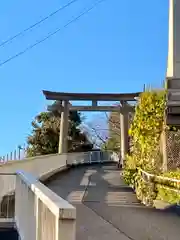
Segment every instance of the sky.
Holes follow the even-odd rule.
[[[150,85],[156,88],[160,86],[165,78],[167,61],[168,21],[168,0],[153,0],[149,1],[139,0],[106,0],[100,4],[90,12],[64,29],[63,26],[74,17],[78,16],[81,12],[93,5],[98,0],[79,0],[69,7],[50,18],[45,22],[27,33],[6,45],[0,48],[0,63],[12,56],[23,50],[30,45],[43,38],[50,32],[54,31],[58,28],[62,27],[62,30],[41,44],[22,55],[7,63],[0,67],[0,99],[1,107],[0,130],[1,135],[0,140],[0,156],[12,151],[20,144],[24,144],[29,133],[31,133],[31,122],[37,113],[45,110],[48,103],[42,94],[42,90],[48,90],[66,92],[103,92],[114,93],[135,92],[142,91],[144,83]],[[7,0],[5,1],[0,1],[0,42],[4,41],[14,35],[45,17],[66,3],[71,0],[33,0],[29,1],[19,0]]]

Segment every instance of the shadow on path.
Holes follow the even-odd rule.
[[[77,209],[77,239],[80,240],[85,239],[92,240],[107,240],[111,239],[116,240],[180,240],[180,219],[176,212],[174,207],[164,210],[158,210],[146,207],[139,202],[131,189],[126,185],[124,183],[120,176],[120,173],[115,166],[109,165],[107,166],[96,165],[92,166],[82,166],[57,175],[48,184],[49,187],[63,198],[71,202]]]

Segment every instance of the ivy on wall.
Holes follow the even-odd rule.
[[[130,154],[127,156],[125,166],[124,173],[124,178],[125,182],[131,185],[135,189],[137,197],[143,202],[148,205],[151,204],[156,197],[156,193],[153,185],[145,183],[136,169],[140,168],[146,171],[156,174],[161,171],[162,161],[162,157],[160,149],[160,138],[164,125],[165,96],[165,91],[161,90],[159,91],[146,91],[141,94],[135,110],[135,114],[131,126],[129,130],[129,134],[131,137],[131,146]]]
[[[134,119],[132,123],[130,128],[129,133],[132,138],[132,146],[130,156],[127,157],[127,165],[133,163],[135,167],[140,167],[146,170],[153,171],[159,170],[161,158],[160,153],[160,138],[161,134],[164,124],[165,97],[165,91],[149,91],[143,92],[140,96],[139,102],[136,107]],[[129,164],[128,162],[129,159]]]
[[[157,199],[165,201],[173,204],[176,203],[180,203],[180,183],[178,182],[173,182],[169,180],[165,179],[166,180],[162,179],[161,181],[159,180],[156,181],[156,187],[157,195]],[[180,171],[178,168],[176,171],[163,173],[162,176],[167,178],[180,180]]]

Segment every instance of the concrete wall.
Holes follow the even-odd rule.
[[[75,153],[61,154],[47,155],[29,158],[22,160],[8,162],[5,164],[0,165],[0,203],[2,203],[1,208],[1,212],[3,209],[3,215],[7,217],[11,212],[15,212],[13,208],[11,209],[9,203],[8,205],[9,199],[13,204],[14,200],[14,196],[10,196],[4,197],[15,190],[15,186],[16,178],[15,173],[19,171],[23,171],[27,173],[31,174],[36,178],[43,181],[61,170],[65,169],[72,165],[97,162],[118,161],[118,157],[113,154],[96,152],[88,152],[84,153]]]
[[[104,161],[109,161],[109,157],[108,154],[104,154],[100,156],[99,152],[89,152],[85,153],[75,153],[61,154],[47,155],[29,158],[23,159],[25,160],[10,161],[5,164],[0,165],[0,202],[2,198],[2,197],[7,194],[15,190],[15,175],[11,175],[19,171],[24,171],[31,174],[35,177],[41,180],[46,180],[47,178],[63,169],[67,168],[67,164],[70,165],[80,163],[87,163],[90,161],[94,162],[96,161],[100,161],[100,157]]]
[[[42,178],[48,176],[49,174],[53,174],[60,169],[67,166],[66,165],[67,155],[62,155],[57,154],[53,155],[41,156],[37,157],[29,158],[22,160],[9,162],[5,164],[0,165],[0,199],[2,199],[2,195],[3,196],[12,191],[15,189],[15,175],[3,175],[6,174],[14,174],[18,171],[22,170],[26,172],[30,173],[37,178]]]
[[[76,222],[76,210],[73,206],[56,194],[49,189],[30,174],[29,173],[19,172],[16,176],[16,186],[15,195],[16,199],[15,204],[15,221],[17,229],[21,239],[30,240],[34,239],[41,240],[57,240],[61,239],[70,240],[75,240],[76,230],[75,226]]]

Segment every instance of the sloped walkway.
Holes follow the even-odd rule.
[[[148,208],[139,203],[135,195],[129,187],[124,184],[120,176],[120,173],[116,166],[110,165],[96,165],[92,166],[83,166],[77,167],[56,175],[46,185],[59,195],[73,204],[77,210],[77,240],[180,240],[180,217],[174,213]]]

